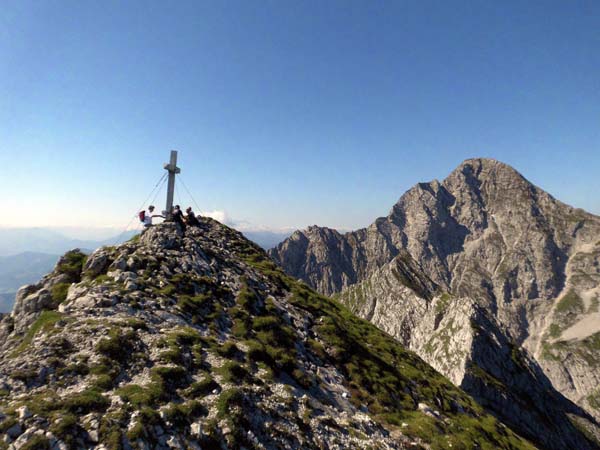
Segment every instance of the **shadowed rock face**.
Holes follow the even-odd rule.
[[[532,445],[485,411],[480,405],[414,354],[372,324],[351,314],[347,308],[319,294],[280,271],[262,250],[234,230],[203,217],[200,226],[182,234],[174,224],[160,224],[121,246],[101,248],[88,257],[74,250],[61,259],[53,272],[36,284],[21,289],[14,311],[0,320],[0,440],[14,448],[120,448],[195,449],[206,448],[323,449],[371,448],[392,449],[429,447],[531,449]],[[403,252],[391,272],[430,302],[438,289],[428,277],[419,277],[416,264]],[[565,436],[585,450],[587,445],[566,423]]]
[[[471,303],[479,304],[495,322],[506,340],[531,356],[558,390],[598,419],[600,415],[600,321],[600,218],[564,204],[530,183],[514,169],[495,160],[473,159],[464,162],[443,181],[417,184],[403,195],[387,217],[377,219],[369,228],[343,234],[327,229],[328,240],[323,238],[325,230],[315,226],[294,234],[296,241],[302,241],[302,253],[287,239],[268,254],[289,273],[305,281],[321,292],[337,296],[357,313],[397,337],[458,385],[463,384],[469,359],[475,352],[467,330],[472,319],[468,314],[456,319],[449,333],[456,339],[438,337],[432,341],[415,323],[432,332],[451,317],[451,309],[431,310],[437,305],[450,302],[458,312]],[[439,298],[447,298],[444,302],[428,301],[405,280],[393,278],[390,267],[401,252],[406,252],[421,270],[417,278],[425,277],[437,285]],[[439,351],[454,347],[453,354]],[[476,389],[472,383],[466,389]]]

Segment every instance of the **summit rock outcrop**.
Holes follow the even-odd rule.
[[[40,283],[21,289],[14,311],[0,322],[0,447],[12,449],[69,448],[127,449],[132,448],[180,449],[223,448],[291,449],[404,448],[534,448],[417,356],[366,320],[354,316],[348,309],[284,274],[261,249],[237,232],[213,220],[202,217],[200,227],[189,227],[185,235],[173,224],[160,224],[121,246],[101,248],[88,257],[77,251],[69,252]],[[579,448],[593,448],[578,430],[567,423],[564,438]],[[413,285],[421,293],[433,292],[434,285],[425,278]]]

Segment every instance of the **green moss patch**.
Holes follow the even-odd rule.
[[[221,367],[215,370],[222,376],[224,381],[232,383],[240,383],[247,380],[251,378],[250,374],[247,369],[240,364],[236,362],[232,361],[228,361]]]
[[[109,331],[108,337],[103,338],[96,344],[96,351],[110,359],[123,363],[126,362],[129,357],[130,352],[138,338],[137,333],[133,330],[126,331],[116,328],[114,328]]]
[[[52,309],[56,309],[60,304],[66,300],[68,292],[69,286],[70,288],[71,283],[58,283],[52,287],[51,291],[52,303]]]
[[[23,450],[51,450],[51,445],[49,439],[42,435],[38,435],[36,434],[31,437],[21,448]]]
[[[600,410],[600,390],[597,390],[597,391],[593,393],[587,397],[590,406],[598,410]]]
[[[548,335],[552,338],[557,338],[561,336],[562,331],[561,327],[557,324],[553,323],[554,324],[551,324],[548,330]]]
[[[54,420],[50,426],[49,430],[58,438],[64,440],[70,445],[74,444],[74,440],[73,437],[76,433],[78,428],[78,423],[77,416],[72,413],[61,413],[58,418]]]
[[[209,295],[203,294],[193,296],[185,295],[180,295],[177,299],[177,305],[182,312],[195,315],[197,314],[203,316],[209,314],[212,310],[212,299]]]
[[[193,399],[199,397],[203,397],[209,394],[214,390],[220,388],[219,384],[210,376],[206,376],[205,378],[198,382],[193,383],[186,389],[185,394],[188,397]]]
[[[436,304],[435,309],[437,315],[444,314],[447,310],[449,306],[452,299],[451,293],[443,292]]]
[[[223,418],[229,414],[232,407],[237,406],[242,406],[244,398],[242,391],[235,388],[233,388],[222,392],[218,399],[217,404],[217,413],[219,418]]]
[[[92,388],[93,389],[88,389],[78,393],[73,394],[65,398],[63,402],[65,408],[72,413],[82,414],[86,414],[93,411],[103,411],[109,406],[110,402],[102,393],[97,390]]]
[[[578,314],[584,312],[584,305],[583,301],[579,295],[573,290],[569,290],[558,302],[555,309],[556,313],[561,314],[567,314],[571,313]]]
[[[161,399],[165,398],[165,390],[162,382],[155,382],[142,386],[135,384],[130,384],[122,387],[116,390],[116,394],[120,396],[123,400],[123,401],[131,403],[135,408],[156,406]]]
[[[61,259],[56,269],[58,273],[64,274],[68,276],[71,282],[77,282],[81,281],[81,275],[82,269],[87,259],[87,255],[82,252],[78,250],[74,250],[66,253]]]
[[[151,377],[155,384],[159,384],[165,392],[174,393],[177,388],[184,387],[189,385],[189,377],[186,369],[180,366],[156,366],[151,371]]]
[[[39,333],[48,333],[55,327],[57,323],[63,319],[64,315],[56,311],[44,310],[41,313],[34,323],[30,326],[19,346],[13,351],[12,355],[15,356],[22,352],[30,345],[34,338]]]

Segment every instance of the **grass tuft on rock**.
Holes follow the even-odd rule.
[[[81,275],[82,269],[87,259],[87,255],[77,249],[68,252],[60,259],[56,269],[58,273],[67,275],[71,282],[77,282],[81,281]]]
[[[124,331],[114,328],[109,331],[108,337],[101,339],[96,346],[96,351],[110,359],[121,362],[125,362],[129,356],[129,351],[134,345],[137,338],[136,332],[132,330]]]
[[[26,349],[30,345],[34,338],[39,333],[47,333],[54,328],[59,321],[64,318],[63,314],[56,311],[44,310],[41,313],[33,324],[29,328],[19,346],[14,350],[13,355],[17,355]]]

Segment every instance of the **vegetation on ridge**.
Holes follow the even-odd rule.
[[[12,357],[0,354],[6,368],[15,362],[39,374],[40,364],[47,368],[45,377],[24,384],[0,372],[10,390],[0,401],[7,425],[18,416],[17,409],[25,405],[34,416],[46,420],[54,436],[66,443],[94,435],[108,449],[120,449],[130,445],[156,445],[160,439],[157,429],[170,439],[191,439],[208,448],[223,444],[231,448],[254,448],[259,441],[277,445],[304,437],[307,446],[315,448],[319,439],[341,448],[369,446],[374,436],[402,445],[410,440],[436,448],[531,448],[529,444],[492,417],[462,391],[371,323],[358,318],[338,302],[320,295],[284,274],[259,248],[234,231],[206,219],[203,230],[189,236],[174,249],[148,251],[143,240],[165,231],[158,227],[139,240],[110,250],[109,268],[102,268],[92,284],[85,275],[79,287],[86,289],[86,304],[71,314],[75,299],[68,300],[64,314],[44,310],[29,331],[29,342],[43,334],[44,341],[35,349],[26,344],[23,353]],[[127,276],[145,288],[126,291],[111,280]],[[346,404],[350,414],[340,423],[339,404]],[[353,416],[360,411],[372,423]],[[29,356],[41,349],[44,355],[33,359]],[[27,342],[22,338],[11,335],[12,342]],[[19,388],[22,393],[17,399],[12,393]],[[96,417],[92,423],[82,417]],[[63,319],[64,326],[53,327]]]

